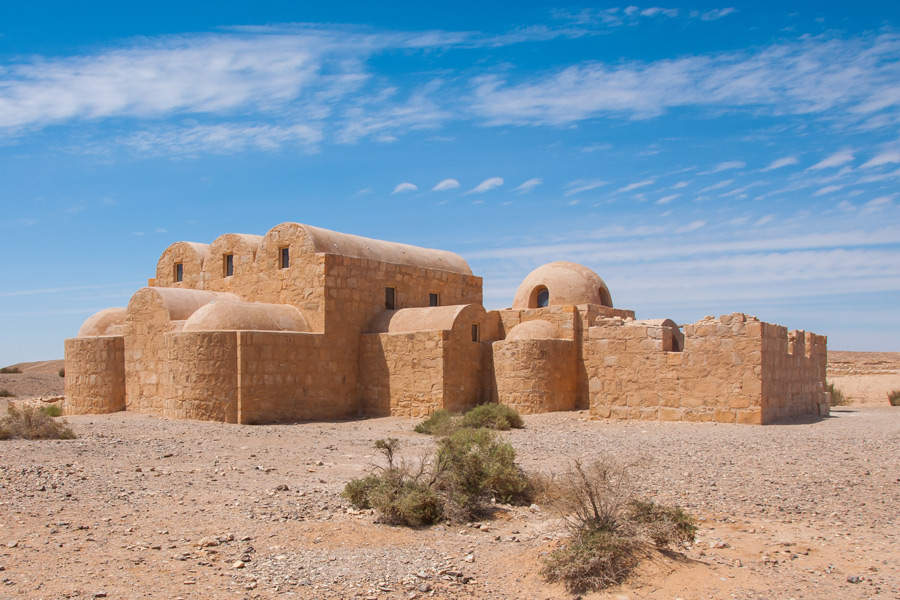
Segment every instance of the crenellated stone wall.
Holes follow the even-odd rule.
[[[125,410],[125,361],[124,340],[121,336],[75,338],[65,340],[65,381],[66,413],[70,415],[89,414],[102,414]]]

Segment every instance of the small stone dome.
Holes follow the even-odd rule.
[[[88,318],[82,325],[78,333],[78,338],[89,337],[119,336],[124,334],[124,329],[126,314],[126,309],[123,307],[115,307],[102,310]]]
[[[592,304],[613,307],[612,299],[608,288],[602,278],[589,268],[572,262],[560,261],[546,264],[534,270],[526,277],[518,288],[512,308],[537,308],[543,306]]]
[[[310,328],[308,322],[299,310],[292,305],[225,301],[213,301],[197,310],[185,323],[182,331],[231,331],[240,330],[309,332]]]
[[[545,320],[539,319],[518,324],[512,328],[506,338],[506,341],[521,340],[544,339],[560,339],[562,338],[557,327],[552,323]]]

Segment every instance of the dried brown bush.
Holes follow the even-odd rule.
[[[35,407],[28,406],[18,409],[9,405],[6,417],[0,419],[0,440],[17,438],[30,440],[43,439],[72,439],[76,437],[74,433],[67,425],[65,421],[56,421],[44,411]]]

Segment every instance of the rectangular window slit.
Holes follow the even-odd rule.
[[[434,307],[439,306],[439,294],[435,293],[430,293],[429,296],[429,306]]]
[[[480,337],[479,324],[475,323],[473,323],[471,328],[472,340],[474,342],[478,342],[480,341]]]
[[[280,249],[280,269],[287,269],[290,265],[290,261],[289,250],[288,246]]]
[[[396,289],[392,287],[385,287],[385,306],[386,310],[395,310],[396,302]]]
[[[183,268],[183,263],[176,263],[174,266],[174,276],[175,282],[182,282],[184,273]]]
[[[234,272],[234,254],[226,254],[224,257],[224,265],[225,277],[229,277],[233,276]]]

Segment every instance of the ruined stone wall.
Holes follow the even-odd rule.
[[[498,398],[501,403],[506,404],[523,414],[532,414],[575,409],[577,392],[576,361],[576,342],[570,339],[521,339],[493,342],[493,366]]]
[[[164,336],[166,353],[166,368],[159,376],[166,378],[167,395],[163,400],[163,417],[171,419],[207,420],[233,423],[237,422],[237,344],[236,331],[217,331],[212,332],[185,332],[169,333]]]
[[[238,406],[240,423],[261,423],[274,421],[325,420],[352,417],[358,414],[355,394],[345,394],[349,378],[344,369],[345,361],[336,359],[324,335],[314,333],[238,331],[238,380],[240,391]]]
[[[828,415],[828,402],[825,387],[825,380],[827,357],[827,337],[803,331],[789,331],[783,326],[764,323],[762,329],[762,423],[804,414]]]
[[[125,410],[125,353],[124,338],[120,336],[96,337],[74,338],[65,340],[65,377],[66,413],[70,415],[87,414],[101,414]]]
[[[664,351],[666,334],[664,326],[617,319],[602,320],[589,329],[583,344],[583,354],[589,382],[590,408],[592,414],[604,418],[616,418],[761,423],[762,367],[762,322],[737,312],[717,319],[710,318],[684,327],[685,347],[683,352]]]
[[[445,344],[449,335],[447,331],[434,330],[409,333],[388,334],[384,333],[361,335],[359,395],[362,413],[375,416],[388,416],[423,417],[440,408],[444,408],[444,358]]]

